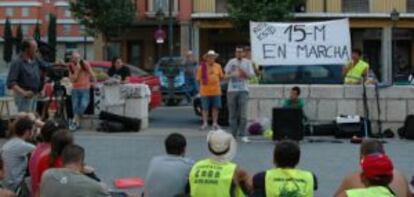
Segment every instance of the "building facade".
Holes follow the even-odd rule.
[[[162,44],[158,44],[153,36],[158,29],[162,29],[168,35],[168,23],[169,7],[168,2],[172,2],[173,10],[172,14],[173,18],[173,38],[174,56],[179,56],[184,52],[191,48],[191,28],[192,0],[134,0],[137,12],[137,17],[134,23],[123,35],[118,38],[112,38],[107,42],[106,52],[105,49],[105,43],[100,37],[95,44],[95,52],[97,56],[97,59],[111,59],[114,57],[120,57],[130,64],[148,70],[153,69],[159,57],[163,57],[169,55],[169,48],[168,44],[169,40],[168,36]],[[160,12],[160,11],[163,13],[163,18],[156,14]]]
[[[364,54],[364,58],[370,63],[373,70],[379,79],[385,83],[396,82],[403,82],[407,80],[409,74],[414,72],[414,19],[414,0],[303,0],[305,1],[291,10],[295,11],[294,18],[295,21],[318,21],[345,18],[349,18],[351,31],[352,47],[361,49]],[[192,25],[192,36],[193,40],[191,48],[199,55],[211,48],[215,49],[220,53],[222,58],[225,59],[232,55],[234,46],[238,44],[249,44],[248,36],[240,35],[233,27],[228,18],[226,7],[226,0],[193,0]],[[391,14],[394,9],[398,12],[398,16],[392,20]]]
[[[94,38],[85,36],[81,27],[72,17],[72,13],[70,12],[68,0],[2,0],[0,3],[0,54],[2,54],[3,47],[2,47],[4,28],[6,18],[9,18],[11,22],[14,36],[16,36],[16,30],[18,25],[21,25],[24,37],[32,37],[33,35],[36,24],[39,23],[41,28],[41,39],[47,42],[47,37],[49,14],[55,14],[57,19],[57,58],[63,59],[65,51],[78,50],[82,55],[86,53],[86,57],[89,59],[95,59],[93,47]]]

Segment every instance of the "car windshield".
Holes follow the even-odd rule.
[[[150,75],[149,73],[143,70],[142,69],[135,66],[129,65],[126,66],[131,70],[131,75],[134,76],[146,76]]]
[[[168,65],[169,61],[170,63],[170,58],[166,57],[163,58],[156,64],[161,67]],[[176,57],[172,58],[172,59],[174,63],[172,64],[176,65],[180,65],[179,66],[183,65],[184,60],[182,60],[184,59],[179,57]]]
[[[342,65],[292,65],[290,66],[271,66],[263,67],[263,72],[261,80],[261,83],[266,84],[343,84],[342,69]]]

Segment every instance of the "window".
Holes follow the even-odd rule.
[[[414,12],[414,0],[407,0],[407,12]]]
[[[12,17],[14,13],[14,9],[12,8],[6,8],[6,16],[11,17]]]
[[[216,0],[216,12],[219,13],[227,13],[227,1],[225,0]]]
[[[23,25],[21,26],[23,35],[26,36],[29,34],[29,26],[25,25]]]
[[[360,13],[369,12],[369,0],[342,0],[342,8],[343,12],[347,12]]]
[[[66,35],[70,35],[71,31],[71,25],[63,25],[63,34]]]
[[[152,7],[149,8],[149,11],[156,12],[160,9],[165,13],[168,14],[169,8],[169,2],[171,2],[170,0],[166,1],[167,0],[152,0],[151,3],[152,3]],[[174,12],[178,10],[178,1],[176,0],[172,0],[173,4],[173,10]],[[151,5],[150,3],[149,5]]]
[[[71,11],[67,8],[65,8],[64,11],[64,16],[68,18],[72,17],[71,16]]]
[[[28,17],[30,14],[30,9],[26,7],[25,7],[23,8],[22,9],[22,17]]]
[[[48,12],[46,15],[45,13],[45,21],[48,22],[49,22],[49,19],[50,17]]]
[[[114,58],[115,57],[120,57],[121,55],[121,43],[117,42],[109,42],[107,45],[107,55],[109,60],[110,58],[110,60]]]

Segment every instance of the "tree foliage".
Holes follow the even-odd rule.
[[[50,47],[50,48],[54,49],[51,52],[50,57],[50,61],[55,61],[56,57],[56,51],[57,41],[56,24],[56,16],[52,14],[50,14],[49,17],[48,35],[48,43]]]
[[[36,41],[40,41],[41,39],[41,34],[40,25],[37,21],[33,35],[33,37]]]
[[[12,60],[13,50],[13,37],[11,24],[9,18],[7,18],[5,23],[4,34],[4,38],[3,36],[4,42],[4,47],[3,56],[3,60],[8,63]]]
[[[294,6],[302,0],[227,0],[229,16],[236,27],[240,30],[244,32],[248,31],[249,27],[249,22],[252,21],[262,22],[265,21],[285,21],[291,18]]]
[[[85,26],[87,31],[89,35],[96,35],[97,33],[101,33],[106,41],[112,37],[118,36],[125,31],[125,29],[133,23],[135,18],[136,14],[135,6],[132,0],[78,0],[76,1],[70,1],[70,9],[75,17],[79,20],[80,24]]]
[[[15,40],[15,44],[16,54],[20,53],[21,45],[22,40],[23,42],[23,36],[22,27],[20,23],[17,27]]]

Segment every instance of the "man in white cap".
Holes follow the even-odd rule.
[[[219,129],[218,120],[219,110],[222,106],[221,97],[222,93],[221,86],[221,81],[223,80],[224,76],[223,70],[220,64],[216,63],[215,61],[218,55],[214,50],[209,50],[203,57],[206,62],[202,62],[197,71],[197,80],[200,85],[200,90],[199,92],[201,97],[202,111],[202,115],[203,123],[201,127],[201,131],[207,129],[208,123],[208,118],[210,109],[212,113],[213,125],[213,129]]]
[[[251,180],[247,172],[238,167],[238,165],[230,161],[235,157],[237,146],[236,141],[232,135],[222,130],[215,131],[210,131],[207,137],[208,148],[212,156],[209,158],[198,161],[192,168],[189,177],[190,197],[201,197],[212,196],[221,197],[244,196],[249,194],[251,190]]]

